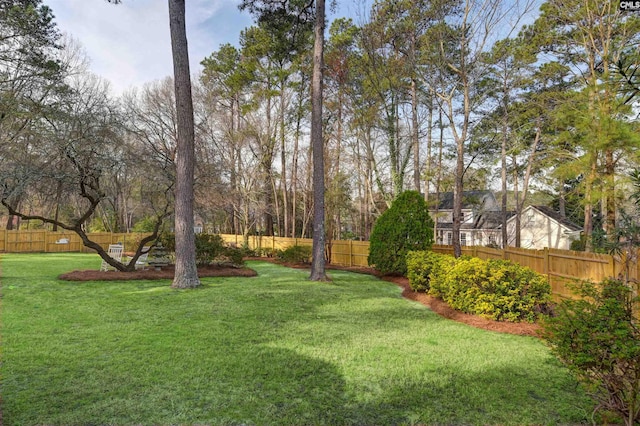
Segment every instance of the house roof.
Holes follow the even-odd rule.
[[[500,229],[502,226],[502,211],[485,211],[480,214],[477,218],[474,224],[474,229]],[[507,220],[511,217],[515,215],[515,213],[509,210],[506,214]]]
[[[493,191],[483,190],[475,190],[473,191],[464,191],[462,199],[462,209],[496,210],[497,204]],[[452,192],[439,193],[439,199],[438,210],[453,210],[454,193]]]
[[[499,230],[502,226],[502,217],[501,219],[502,212],[498,211],[490,211],[486,212],[482,212],[473,223],[461,223],[461,230]],[[449,222],[438,222],[437,228],[444,230],[453,228],[453,223]],[[507,212],[507,220],[516,213],[509,211],[511,212]]]
[[[579,231],[584,229],[552,209],[550,207],[541,205],[533,205],[529,208],[533,208],[552,219],[571,231]]]

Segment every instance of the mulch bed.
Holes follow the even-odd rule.
[[[143,270],[138,270],[130,272],[88,270],[74,271],[60,275],[59,278],[63,280],[74,281],[113,281],[171,279],[174,277],[174,265],[168,265],[159,270],[151,268]],[[255,270],[248,268],[239,268],[227,266],[210,265],[198,267],[198,277],[233,277],[237,276],[248,277],[258,276]]]
[[[457,311],[451,308],[442,300],[428,295],[424,293],[411,291],[407,277],[397,276],[381,276],[375,269],[362,267],[345,267],[327,264],[325,268],[343,270],[377,276],[386,281],[391,282],[401,287],[403,297],[423,304],[442,317],[466,324],[481,329],[517,335],[538,336],[540,328],[539,324],[500,322],[491,320]],[[75,271],[61,275],[60,279],[72,281],[141,280],[173,279],[174,273],[173,264],[159,270],[149,269],[130,272],[89,270]],[[258,275],[254,270],[247,268],[239,268],[224,266],[211,265],[198,268],[198,276],[203,277],[231,277],[238,276],[249,277]],[[309,265],[291,264],[284,264],[284,266],[309,269]],[[255,258],[259,260],[280,263],[271,258]]]

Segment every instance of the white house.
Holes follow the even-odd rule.
[[[462,215],[460,237],[460,242],[462,246],[471,245],[485,246],[490,245],[500,246],[501,241],[501,210],[492,191],[464,191],[463,196]],[[436,227],[435,240],[436,244],[452,245],[453,213],[453,191],[440,194],[437,207],[429,210]]]
[[[580,239],[582,228],[559,214],[547,206],[532,205],[527,207],[522,211],[521,218],[521,247],[532,249],[552,248],[569,250],[572,241]],[[515,216],[511,216],[507,221],[507,226],[510,245],[514,245],[515,239]]]

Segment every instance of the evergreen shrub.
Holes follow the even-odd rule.
[[[537,319],[539,312],[546,310],[547,305],[550,301],[551,290],[546,278],[530,269],[509,261],[499,260],[484,260],[477,258],[468,258],[462,257],[453,261],[441,262],[441,266],[432,279],[431,284],[430,294],[440,297],[454,309],[464,312],[478,315],[492,320],[518,322],[524,321],[532,322]]]
[[[407,255],[407,276],[409,280],[410,286],[413,291],[426,292],[430,290],[430,282],[432,274],[437,270],[441,268],[443,259],[448,256],[441,254],[423,250],[419,251],[409,251]]]
[[[309,264],[312,254],[312,247],[308,246],[295,245],[291,246],[284,250],[277,250],[276,255],[277,259],[283,262],[292,263],[300,263]]]
[[[397,197],[389,209],[384,212],[376,221],[370,237],[370,248],[368,263],[382,273],[387,274],[393,274],[406,275],[407,271],[406,257],[409,251],[426,250],[432,246],[433,240],[433,222],[429,215],[427,206],[421,194],[416,191],[405,191]]]
[[[216,234],[198,233],[200,234],[195,234],[196,260],[197,265],[204,266],[211,264],[213,260],[223,255],[226,249],[224,241],[220,235]]]
[[[235,265],[240,265],[244,264],[243,255],[243,250],[226,246],[221,236],[217,234],[199,233],[195,235],[196,265],[203,266],[209,265],[215,261],[229,262]],[[169,252],[175,252],[175,234],[171,233],[163,233],[159,239],[159,241]]]
[[[226,247],[224,250],[224,257],[232,264],[237,266],[244,265],[244,256],[246,255],[246,251],[244,249],[232,247]]]
[[[616,413],[621,416],[627,426],[640,423],[640,333],[637,316],[634,316],[633,307],[637,300],[632,294],[632,290],[619,280],[609,279],[597,285],[592,283],[582,283],[575,288],[580,298],[564,300],[555,308],[556,316],[547,319],[543,324],[543,335],[555,355],[573,371],[598,403],[598,409]]]

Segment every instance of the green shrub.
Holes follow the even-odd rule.
[[[203,266],[211,264],[213,260],[225,254],[226,247],[222,238],[219,234],[215,234],[200,233],[195,235],[196,257],[196,262],[198,266]]]
[[[280,261],[290,263],[302,263],[309,264],[312,254],[312,247],[306,246],[294,245],[284,250],[280,250],[276,251],[276,256]]]
[[[496,320],[517,322],[522,321],[532,322],[536,320],[539,312],[544,311],[551,300],[551,288],[546,277],[516,263],[504,260],[489,260],[490,280],[481,282],[481,294],[476,303],[476,313]]]
[[[441,262],[437,272],[432,279],[430,294],[441,297],[445,301],[454,309],[499,321],[510,321],[514,322],[525,321],[533,322],[550,301],[550,287],[545,277],[529,269],[509,261],[497,260],[484,261],[478,258],[466,258],[462,257],[456,260]]]
[[[152,216],[146,216],[141,219],[133,225],[132,230],[134,232],[140,232],[144,233],[149,232],[153,232],[155,227],[157,218]]]
[[[413,291],[426,292],[430,290],[430,282],[432,274],[437,270],[441,268],[441,264],[445,255],[428,251],[409,251],[407,254],[407,276],[411,287]]]
[[[444,299],[444,295],[447,291],[447,278],[449,273],[456,264],[458,259],[451,255],[442,255],[438,260],[438,264],[432,269],[429,281],[430,286],[429,293],[431,295]]]
[[[210,264],[216,259],[225,255],[227,249],[221,236],[216,234],[199,233],[195,235],[196,264],[199,266],[205,266]],[[169,252],[175,252],[175,234],[171,233],[164,233],[159,237],[159,241]]]
[[[238,266],[244,265],[244,258],[246,251],[243,249],[231,247],[227,247],[224,251],[224,255],[228,260],[231,264]]]
[[[370,237],[370,250],[368,260],[369,265],[374,266],[379,272],[406,275],[407,271],[406,255],[410,251],[430,249],[433,242],[433,222],[430,217],[422,195],[416,191],[405,191],[397,197],[389,209],[378,218],[375,224]]]
[[[637,321],[633,313],[633,306],[637,299],[632,298],[632,291],[621,281],[609,279],[598,285],[584,283],[576,288],[581,299],[563,301],[556,307],[556,316],[548,319],[543,325],[543,336],[549,344],[554,354],[576,374],[599,404],[599,408],[620,414],[627,425],[637,424],[640,420],[640,334]]]

